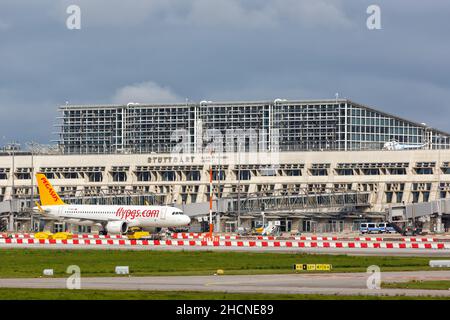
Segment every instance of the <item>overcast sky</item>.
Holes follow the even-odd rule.
[[[427,1],[303,0],[81,0],[62,1],[53,0],[0,0],[0,146],[14,139],[23,143],[32,140],[45,144],[54,138],[57,106],[68,101],[72,104],[89,104],[139,102],[161,102],[213,100],[313,99],[334,98],[335,93],[360,103],[450,132],[449,110],[450,92],[450,1]],[[369,30],[366,25],[367,7],[375,3],[381,7],[381,30]],[[73,4],[81,7],[81,30],[69,30],[66,25],[68,6]]]

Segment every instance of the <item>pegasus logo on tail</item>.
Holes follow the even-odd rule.
[[[41,180],[43,184],[46,188],[50,195],[55,201],[56,202],[58,201],[58,197],[56,193],[51,186],[51,185],[47,179],[45,178],[47,177],[42,177]]]
[[[44,174],[37,173],[36,176],[38,184],[39,192],[41,203],[43,205],[63,205],[64,203],[54,189],[52,185],[48,180]]]

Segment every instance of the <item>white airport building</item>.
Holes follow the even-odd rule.
[[[149,105],[131,103],[127,105],[66,105],[59,108],[57,148],[50,151],[37,148],[25,151],[6,149],[0,156],[0,212],[6,225],[14,220],[16,229],[30,228],[29,207],[38,193],[32,173],[43,171],[66,201],[89,201],[96,198],[100,203],[133,202],[152,202],[179,206],[196,220],[192,227],[198,229],[208,216],[208,202],[212,194],[216,231],[233,231],[239,226],[250,227],[262,219],[279,221],[284,231],[325,232],[352,230],[361,221],[383,221],[390,210],[416,203],[432,203],[450,198],[450,135],[421,123],[406,120],[348,100],[332,100],[292,101],[277,99],[273,101],[251,102],[218,102],[204,101],[197,103]],[[424,227],[432,231],[446,231],[450,224],[450,215],[441,212],[423,218]]]

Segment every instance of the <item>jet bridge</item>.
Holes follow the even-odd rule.
[[[263,211],[268,214],[275,214],[284,212],[307,214],[308,212],[315,213],[321,212],[331,214],[337,214],[370,207],[370,192],[362,192],[351,190],[346,190],[326,189],[322,192],[310,192],[306,189],[302,189],[298,192],[291,192],[285,189],[272,190],[269,194],[268,191],[251,193],[239,200],[235,198],[231,199],[229,206],[229,212],[238,212],[246,214],[259,214]]]
[[[388,221],[403,229],[404,234],[407,228],[418,228],[422,229],[423,225],[428,226],[431,232],[442,233],[450,226],[450,199],[440,199],[434,201],[392,206],[387,209],[388,213]]]
[[[291,192],[285,189],[280,189],[267,192],[242,193],[239,197],[235,194],[231,196],[213,200],[213,212],[223,214],[234,217],[240,215],[260,217],[262,211],[268,216],[287,215],[316,216],[321,214],[327,216],[327,215],[338,216],[357,211],[361,211],[370,207],[370,192],[362,192],[350,190],[345,191],[332,189],[327,189],[323,192],[309,192],[303,188],[300,192]],[[191,204],[175,205],[191,216],[209,215],[209,202]]]

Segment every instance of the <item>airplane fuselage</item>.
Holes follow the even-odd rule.
[[[190,218],[177,208],[165,206],[131,206],[109,205],[70,205],[47,206],[41,206],[45,211],[45,215],[71,223],[79,225],[96,225],[116,221],[123,221],[130,227],[172,227],[185,226],[190,223]]]

